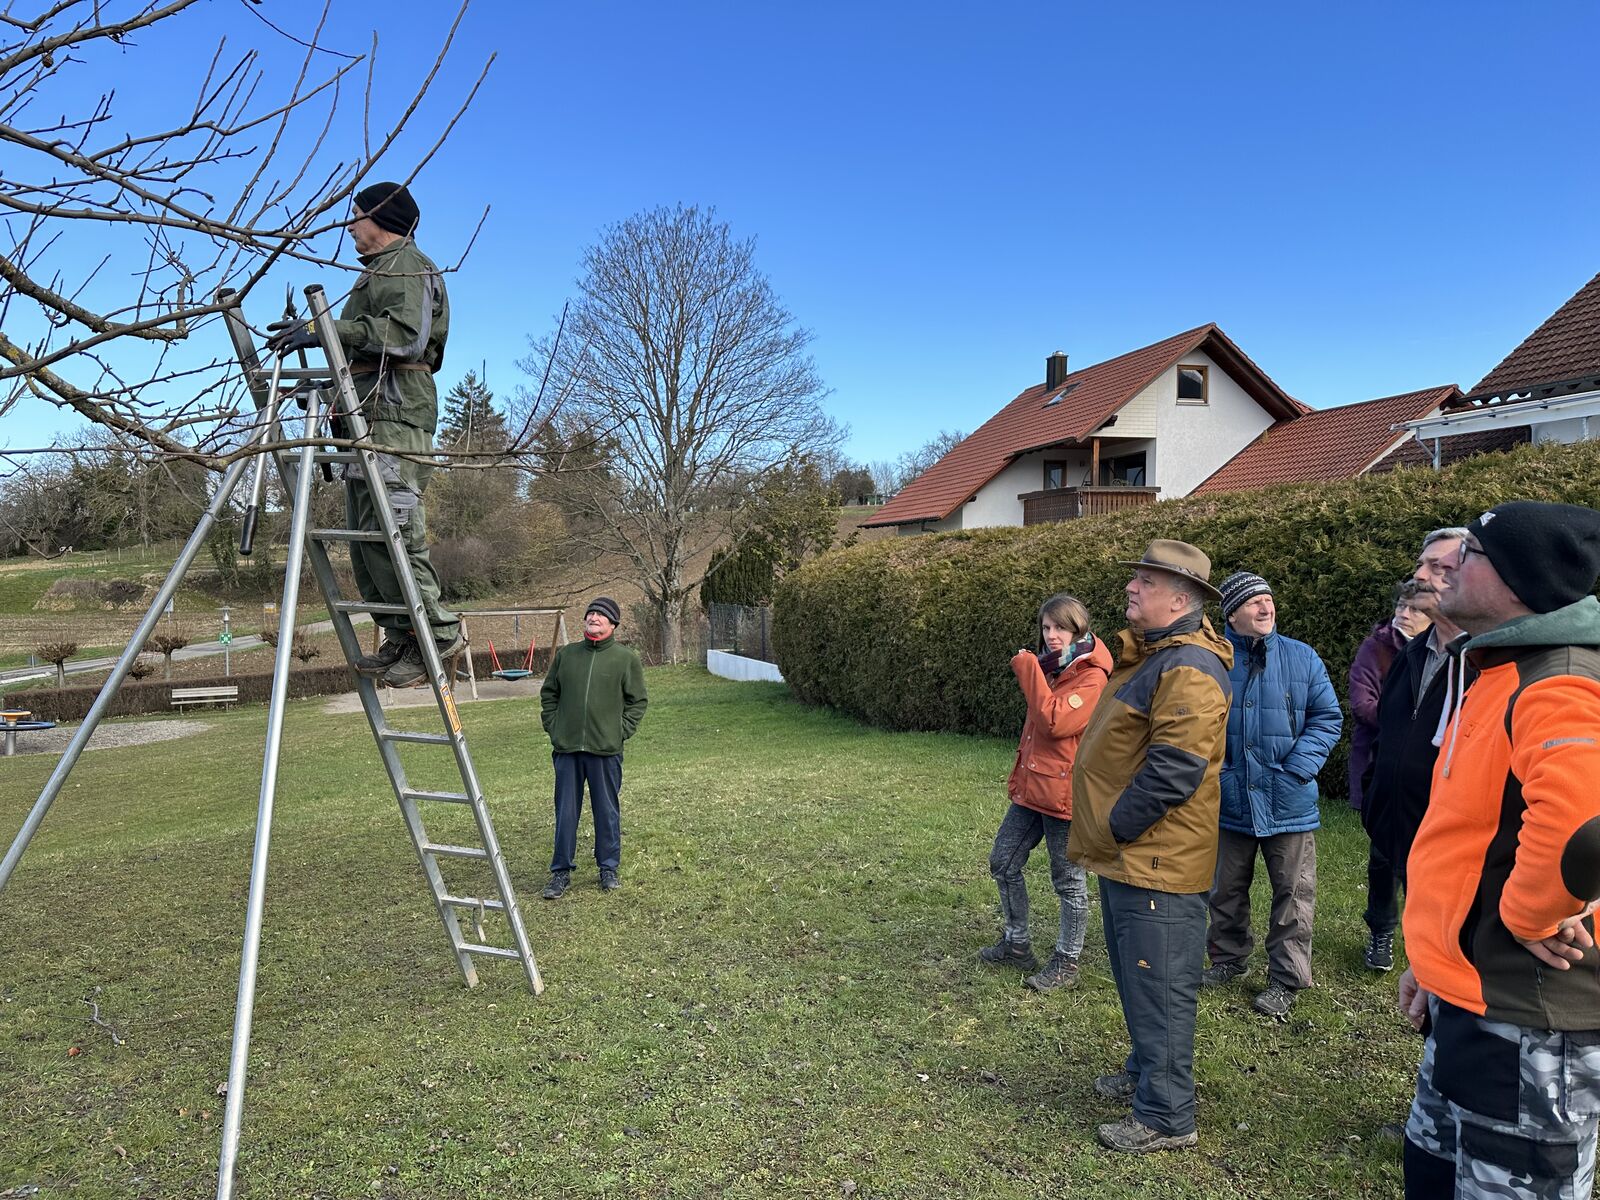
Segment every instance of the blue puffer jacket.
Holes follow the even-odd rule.
[[[1222,829],[1260,837],[1313,830],[1320,826],[1316,777],[1339,737],[1342,725],[1341,709],[1324,664],[1312,646],[1274,632],[1259,641],[1242,636],[1228,626],[1226,635],[1236,651],[1229,677],[1234,691],[1227,726],[1226,760],[1221,775],[1220,825]]]

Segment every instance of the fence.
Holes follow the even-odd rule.
[[[775,662],[771,640],[771,611],[769,607],[746,606],[714,602],[706,607],[709,624],[707,650],[721,650],[771,663]]]

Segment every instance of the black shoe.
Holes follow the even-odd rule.
[[[408,640],[403,655],[382,675],[382,683],[389,688],[407,688],[419,686],[427,682],[428,675],[422,656],[420,647],[415,640]]]
[[[1295,1000],[1296,994],[1295,990],[1277,981],[1271,981],[1265,990],[1258,994],[1252,1002],[1254,1008],[1263,1014],[1279,1020],[1286,1018]]]
[[[552,872],[549,880],[542,893],[542,897],[547,900],[559,899],[568,889],[570,885],[570,872]]]
[[[612,868],[601,868],[599,875],[599,887],[605,891],[618,890],[621,886],[617,870]]]
[[[1077,959],[1068,956],[1058,951],[1053,951],[1046,965],[1036,974],[1025,979],[1025,985],[1036,991],[1043,992],[1061,988],[1071,988],[1077,983],[1079,971]]]
[[[1216,963],[1202,971],[1200,982],[1202,987],[1213,987],[1223,985],[1245,974],[1247,969],[1243,963],[1235,962]]]
[[[448,641],[435,640],[435,646],[441,662],[447,664],[466,649],[467,643],[462,634],[458,631],[454,638]]]
[[[1125,1070],[1113,1074],[1097,1076],[1092,1085],[1096,1095],[1114,1102],[1131,1103],[1137,1090],[1138,1079]]]
[[[1371,933],[1363,957],[1364,965],[1373,971],[1384,972],[1390,971],[1394,966],[1393,949],[1393,931],[1382,933]]]
[[[358,674],[371,677],[383,675],[403,657],[409,648],[415,644],[413,639],[404,634],[392,633],[386,635],[382,644],[377,651],[360,657],[355,661],[354,668]]]
[[[994,945],[981,948],[978,955],[981,962],[991,965],[1017,968],[1030,972],[1036,970],[1039,964],[1028,943],[1014,943],[1003,939]]]

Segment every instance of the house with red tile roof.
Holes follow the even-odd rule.
[[[1279,388],[1216,324],[1207,324],[1111,359],[1073,371],[1060,351],[1047,358],[1044,381],[1030,386],[901,491],[864,526],[895,526],[901,534],[1027,524],[1107,512],[1188,494],[1269,428],[1310,411]]]

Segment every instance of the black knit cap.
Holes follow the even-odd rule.
[[[1228,576],[1221,584],[1221,604],[1224,620],[1228,619],[1240,607],[1249,600],[1262,595],[1272,595],[1272,589],[1264,578],[1256,574],[1240,570]]]
[[[1547,613],[1571,604],[1593,593],[1600,570],[1600,512],[1585,506],[1521,501],[1494,506],[1466,526],[1483,550],[1500,577],[1523,604],[1536,613]]]
[[[596,612],[608,619],[614,626],[621,625],[621,615],[619,606],[615,600],[606,596],[600,596],[592,600],[585,611],[585,615]]]
[[[358,191],[354,199],[355,207],[360,214],[371,219],[381,228],[398,234],[407,235],[413,232],[420,219],[419,209],[406,187],[395,182],[379,182]]]

